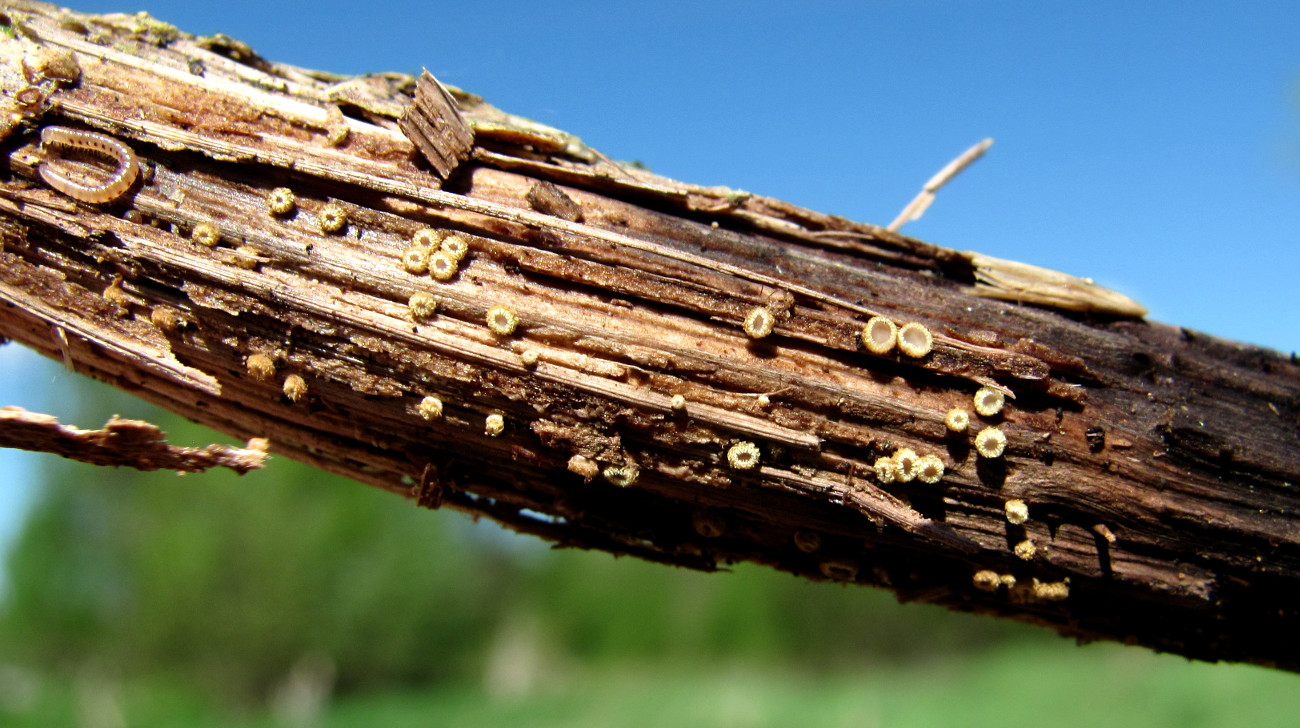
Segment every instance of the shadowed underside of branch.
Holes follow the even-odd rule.
[[[706,570],[737,561],[760,562],[805,577],[888,587],[904,598],[1040,623],[1081,639],[1117,639],[1196,657],[1300,667],[1294,599],[1300,584],[1300,366],[1276,353],[1142,320],[1140,306],[1081,279],[955,250],[740,191],[684,184],[611,162],[572,136],[499,111],[472,94],[425,85],[429,99],[450,100],[410,142],[398,123],[416,95],[417,79],[400,74],[342,77],[270,63],[226,36],[196,38],[144,16],[87,16],[33,3],[0,3],[13,36],[0,44],[6,175],[0,186],[0,332],[82,372],[236,437],[268,437],[272,451],[435,506],[482,514],[567,547],[593,548]],[[55,125],[99,133],[126,145],[143,172],[124,195],[103,204],[53,190],[49,170],[99,186],[126,164],[85,150],[40,148],[41,130]],[[872,317],[925,326],[934,343],[923,356],[867,349],[860,332]],[[939,482],[888,477],[901,449],[943,462]],[[984,386],[1008,396],[1000,413],[978,415],[971,399]],[[993,427],[1007,437],[1001,457],[980,456],[975,435]],[[944,421],[954,407],[969,411],[971,428],[955,434]],[[435,161],[426,146],[465,145]]]

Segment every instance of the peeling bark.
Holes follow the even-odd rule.
[[[1040,623],[1081,639],[1115,639],[1191,656],[1300,668],[1294,594],[1300,586],[1300,364],[1277,353],[1137,318],[1141,308],[1085,280],[957,251],[745,192],[680,183],[611,162],[572,136],[499,111],[466,91],[447,89],[474,140],[464,162],[431,168],[425,143],[414,145],[398,128],[417,81],[397,74],[347,78],[270,63],[228,37],[196,38],[144,16],[87,16],[36,3],[0,3],[15,36],[0,43],[5,179],[0,182],[0,334],[201,423],[242,438],[268,437],[275,452],[408,497],[420,505],[479,513],[565,546],[600,549],[700,569],[749,560],[801,575],[891,588],[902,598]],[[39,148],[39,129],[53,124],[97,132],[127,144],[143,165],[139,181],[111,204],[79,202],[41,183],[41,164],[99,181],[106,165]],[[859,334],[872,316],[928,327],[934,348],[922,357],[867,351]],[[874,466],[904,448],[943,460],[939,483],[881,481]],[[1008,394],[1005,409],[953,434],[944,417],[986,385]],[[446,282],[419,271],[422,245],[450,236],[469,245]],[[976,454],[975,432],[996,426],[1009,441],[1000,458]],[[776,319],[772,333],[753,339],[741,325],[760,306]],[[495,334],[486,317],[497,305],[517,313],[518,327]],[[751,441],[761,453],[753,468],[728,463],[732,448]]]

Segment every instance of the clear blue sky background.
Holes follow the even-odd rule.
[[[440,79],[484,96],[498,107],[574,132],[613,158],[641,160],[661,174],[697,183],[733,186],[867,222],[887,224],[929,176],[966,147],[989,135],[997,140],[989,154],[942,191],[932,209],[904,232],[946,246],[1029,262],[1084,276],[1131,295],[1149,307],[1152,318],[1289,352],[1300,348],[1296,279],[1300,259],[1300,2],[894,2],[856,3],[694,2],[312,2],[72,1],[75,9],[89,12],[144,11],[193,33],[226,32],[276,61],[344,73],[430,69]],[[0,352],[0,401],[63,415],[72,410],[49,398],[61,376],[10,345]],[[32,491],[26,476],[35,457],[0,452],[0,542],[14,528]]]

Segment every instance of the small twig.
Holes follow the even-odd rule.
[[[925,183],[921,192],[910,202],[886,229],[894,233],[905,223],[919,219],[934,200],[936,192],[950,180],[985,153],[993,143],[993,138],[987,138],[970,148],[953,160]]]
[[[102,430],[86,430],[59,424],[55,417],[45,414],[29,412],[16,407],[2,407],[0,411],[0,446],[52,453],[97,465],[129,466],[141,470],[171,469],[180,472],[201,472],[212,467],[227,467],[241,474],[263,466],[267,456],[265,440],[251,440],[246,449],[214,444],[201,448],[173,446],[164,441],[165,434],[154,425],[145,421],[111,418]]]

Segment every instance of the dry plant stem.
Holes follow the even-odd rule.
[[[147,422],[114,417],[100,430],[86,430],[59,424],[55,417],[11,407],[0,408],[0,446],[50,453],[100,466],[125,466],[143,470],[171,469],[180,472],[202,472],[213,467],[227,467],[241,474],[250,470],[263,468],[267,456],[264,442],[251,442],[247,449],[214,444],[200,448],[173,446],[164,441],[165,434],[155,426]]]
[[[0,334],[190,418],[239,437],[268,437],[275,452],[411,498],[416,504],[482,514],[556,542],[703,569],[750,560],[803,576],[887,587],[908,598],[1048,625],[1080,639],[1118,639],[1196,657],[1300,667],[1294,596],[1299,585],[1300,367],[1293,358],[1137,318],[1140,306],[1085,279],[965,253],[749,193],[682,183],[614,164],[569,135],[502,112],[455,88],[417,147],[397,126],[416,93],[416,79],[392,74],[347,79],[268,63],[230,38],[194,38],[143,16],[93,18],[26,2],[4,10],[17,34],[0,48],[4,111],[21,120],[3,131],[8,175],[0,185]],[[95,131],[127,144],[144,166],[139,180],[116,202],[92,205],[42,185],[39,129],[51,124]],[[927,328],[933,348],[921,357],[865,350],[860,330],[873,315]],[[403,260],[416,240],[451,236],[469,244],[446,282],[408,271]],[[986,385],[1006,395],[1004,409],[953,434],[944,419]],[[457,168],[440,145],[438,115],[454,112],[473,130],[473,149]],[[904,461],[944,464],[939,483],[898,476],[890,458],[909,449]],[[756,308],[772,313],[771,333],[752,339],[742,325]],[[432,315],[413,317],[409,303],[418,292],[436,299]],[[1006,520],[1011,500],[1025,503],[1027,521]],[[977,455],[976,436],[1007,443]],[[446,178],[426,159],[426,145],[442,157]]]
[[[934,200],[937,191],[968,166],[981,157],[994,142],[993,138],[986,138],[958,156],[926,182],[922,190],[903,210],[887,228],[891,232],[896,231],[908,222],[919,220]]]

